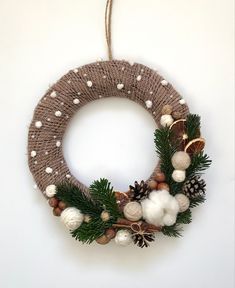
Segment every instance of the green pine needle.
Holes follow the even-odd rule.
[[[209,168],[212,162],[209,158],[209,156],[208,155],[203,153],[204,152],[200,152],[200,153],[193,155],[191,159],[191,164],[187,170],[186,169],[187,179],[189,179],[194,176],[203,174],[204,171]]]
[[[175,224],[171,226],[163,226],[161,230],[161,232],[165,235],[169,237],[180,237],[182,236],[181,231],[182,233],[182,228],[178,226],[180,225],[177,224]]]
[[[200,137],[200,130],[201,126],[200,121],[200,116],[195,114],[189,114],[186,119],[186,125],[185,123],[186,129],[186,133],[188,137],[189,142],[190,141],[196,138]]]
[[[192,222],[192,214],[189,208],[188,210],[187,210],[184,212],[178,214],[177,217],[176,223],[183,224],[188,224]]]
[[[190,208],[193,208],[205,202],[206,198],[205,195],[201,195],[199,196],[198,196],[194,198],[190,198]]]

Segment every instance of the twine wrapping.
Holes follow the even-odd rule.
[[[66,180],[71,182],[79,187],[83,193],[89,195],[89,189],[72,175],[65,161],[62,150],[62,140],[68,123],[75,113],[83,106],[90,102],[98,99],[112,96],[117,97],[124,97],[138,103],[146,109],[153,117],[158,126],[160,125],[161,109],[166,104],[172,105],[173,109],[182,113],[183,118],[188,114],[188,106],[179,104],[181,97],[170,84],[162,85],[163,78],[157,73],[149,68],[141,64],[130,64],[129,62],[113,60],[114,61],[108,61],[93,63],[70,71],[65,75],[54,85],[50,88],[42,98],[35,109],[33,118],[29,129],[28,140],[28,161],[30,170],[40,190],[44,191],[47,186],[51,184],[56,184]],[[151,100],[153,105],[148,110],[144,101]],[[122,89],[117,88],[118,83],[124,85]],[[40,128],[35,127],[35,123],[41,123]]]

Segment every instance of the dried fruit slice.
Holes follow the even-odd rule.
[[[173,123],[170,127],[171,134],[170,141],[173,143],[178,145],[179,146],[179,150],[184,150],[185,147],[188,142],[188,137],[186,133],[186,119],[180,119],[178,120],[173,122]]]
[[[115,195],[120,212],[121,211],[123,211],[125,205],[129,202],[130,202],[129,195],[129,193],[127,192],[123,192],[115,191]]]
[[[191,140],[186,146],[184,150],[186,152],[191,155],[197,154],[201,152],[204,149],[205,145],[205,140],[202,138],[198,138]]]

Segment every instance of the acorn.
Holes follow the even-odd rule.
[[[161,172],[157,172],[155,175],[155,177],[154,177],[157,182],[164,182],[166,178],[165,179],[165,174]]]
[[[178,120],[182,118],[182,113],[178,112],[179,111],[175,111],[172,113],[172,117],[176,120]]]
[[[48,203],[51,207],[56,208],[58,206],[59,200],[55,197],[53,197],[49,199],[48,202]]]
[[[164,182],[162,182],[158,184],[157,189],[160,190],[165,190],[170,191],[170,188],[168,184]]]
[[[53,215],[59,217],[61,215],[62,211],[59,207],[57,207],[53,209]]]
[[[105,235],[104,235],[100,236],[100,237],[96,239],[96,242],[99,244],[104,245],[110,242],[110,239]]]

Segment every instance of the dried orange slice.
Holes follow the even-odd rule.
[[[205,140],[202,138],[198,138],[191,140],[186,146],[184,150],[186,152],[191,155],[197,154],[201,152],[204,149],[205,145]]]
[[[170,129],[171,133],[170,141],[174,143],[175,144],[179,145],[179,150],[184,150],[185,147],[188,142],[188,137],[186,133],[186,119],[181,119],[174,121],[172,125],[171,125],[169,129]]]

